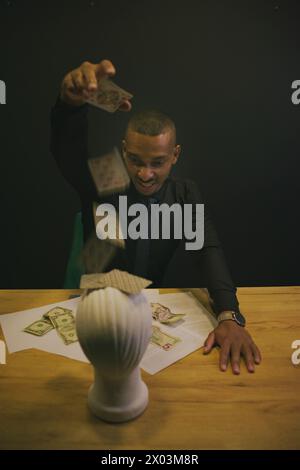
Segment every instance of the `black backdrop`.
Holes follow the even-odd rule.
[[[300,108],[291,102],[291,83],[300,77],[300,6],[297,1],[246,0],[152,1],[139,0],[113,1],[58,1],[44,2],[0,1],[0,79],[5,81],[7,89],[7,104],[0,106],[1,202],[1,251],[0,288],[58,288],[62,285],[71,239],[74,215],[80,208],[78,196],[61,176],[49,151],[49,111],[56,98],[61,80],[65,73],[85,60],[96,61],[109,57],[117,68],[116,82],[133,93],[135,109],[146,106],[157,107],[170,114],[177,124],[179,141],[184,149],[174,174],[193,178],[197,181],[209,204],[235,282],[239,286],[299,284],[299,144]],[[112,115],[92,109],[90,144],[92,154],[96,156],[119,141],[128,116],[122,113]],[[190,282],[189,258],[185,267],[183,260],[174,259],[165,284],[172,284],[172,271],[180,265],[186,283]]]

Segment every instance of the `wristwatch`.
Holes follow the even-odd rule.
[[[235,311],[226,311],[217,316],[217,318],[219,325],[221,321],[227,320],[232,320],[236,322],[239,326],[245,327],[246,323],[245,317],[239,312]]]

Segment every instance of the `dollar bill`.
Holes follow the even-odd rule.
[[[74,325],[75,321],[74,317],[72,313],[65,313],[63,314],[58,316],[52,319],[55,328],[60,329],[65,327],[68,326]]]
[[[42,336],[52,330],[54,327],[49,321],[44,319],[40,319],[40,320],[34,322],[25,328],[23,331],[37,336]]]
[[[182,341],[179,337],[175,337],[167,333],[162,331],[158,326],[152,326],[152,335],[150,341],[153,345],[154,344],[167,351],[174,347],[177,343]]]
[[[71,314],[72,316],[72,310],[68,309],[65,309],[61,307],[54,307],[54,308],[44,314],[43,317],[51,322],[54,328],[56,328],[56,324],[55,321],[59,316],[67,314]]]
[[[78,341],[77,332],[76,334],[75,324],[73,325],[69,325],[62,328],[58,329],[58,333],[61,337],[66,345],[68,345],[77,341]]]
[[[55,329],[66,345],[70,344],[78,340],[76,332],[75,323],[75,319],[72,310],[59,307],[54,307],[54,308],[46,312],[40,320],[38,320],[25,328],[23,331],[27,333],[33,334],[37,336],[41,336],[45,334],[54,329]]]
[[[185,316],[185,314],[176,314],[172,313],[170,309],[167,307],[159,303],[151,303],[152,316],[154,320],[156,320],[160,322],[160,323],[171,324],[183,319]]]

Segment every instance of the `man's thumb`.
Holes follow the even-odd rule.
[[[215,342],[215,338],[214,331],[212,331],[208,336],[206,340],[205,339],[204,348],[204,353],[209,353],[213,347]]]

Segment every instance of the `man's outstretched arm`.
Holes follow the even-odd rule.
[[[90,95],[95,92],[103,79],[114,76],[116,72],[114,65],[108,60],[103,60],[96,65],[86,61],[79,67],[67,73],[62,82],[59,96],[56,103],[51,112],[51,134],[50,149],[63,175],[66,179],[83,198],[94,199],[97,197],[92,179],[88,169],[87,160],[89,158],[88,151],[88,121],[87,117],[88,109],[86,102]],[[119,108],[122,111],[128,111],[132,108],[130,101],[124,100]]]
[[[205,204],[204,211],[205,215],[204,226],[204,245],[202,249],[197,252],[199,271],[203,284],[207,287],[214,304],[214,309],[216,313],[217,317],[222,313],[234,311],[239,313],[239,305],[236,293],[236,288],[232,280],[224,255],[222,248],[208,210]],[[205,354],[209,353],[216,344],[221,347],[219,363],[221,371],[225,371],[230,360],[233,373],[240,374],[240,359],[243,357],[249,372],[254,372],[256,364],[261,363],[261,354],[245,327],[241,326],[233,320],[224,320],[219,322],[218,326],[210,333],[205,342],[204,351]],[[188,199],[193,202],[204,203],[203,199],[198,190],[197,186],[192,181],[189,185],[189,191]]]

